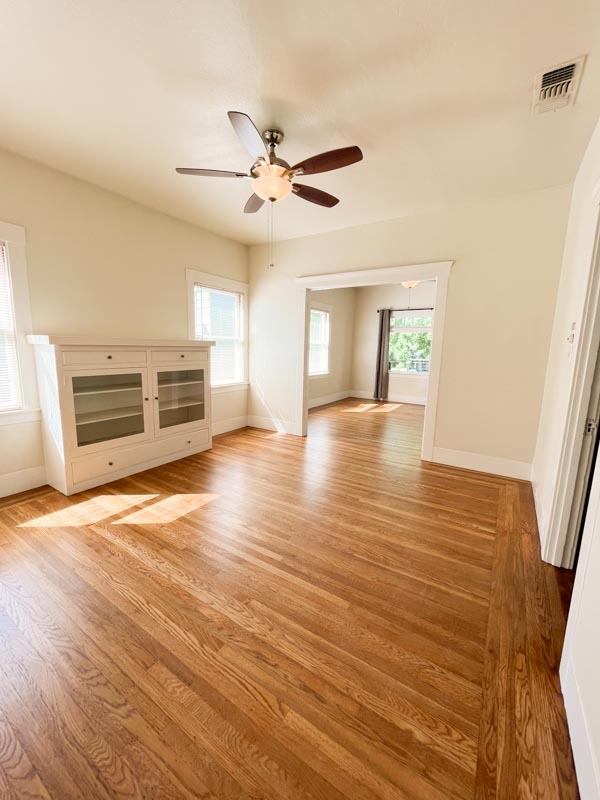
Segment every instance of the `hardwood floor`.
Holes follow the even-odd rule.
[[[346,401],[314,411],[307,440],[249,429],[216,438],[213,450],[67,499],[49,488],[0,501],[0,798],[102,799],[113,798],[160,798],[334,800],[573,798],[578,797],[557,672],[565,621],[556,571],[541,563],[530,486],[526,483],[419,462],[422,408]]]

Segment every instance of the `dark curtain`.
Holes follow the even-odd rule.
[[[378,311],[379,317],[379,329],[374,397],[377,400],[386,400],[388,396],[389,344],[389,338],[391,309],[381,309]]]

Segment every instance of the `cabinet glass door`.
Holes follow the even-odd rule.
[[[82,447],[132,436],[144,434],[144,392],[143,375],[139,372],[124,374],[113,374],[80,375],[71,377],[74,404],[76,439],[77,446]]]
[[[158,409],[156,422],[158,431],[190,424],[197,425],[205,419],[205,369],[175,369],[173,370],[157,370],[155,374],[156,387],[157,391],[155,398]]]

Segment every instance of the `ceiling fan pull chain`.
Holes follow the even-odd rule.
[[[268,202],[268,268],[270,269],[274,268],[273,253],[273,210],[274,202]]]

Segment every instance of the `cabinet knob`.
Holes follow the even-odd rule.
[[[185,354],[180,354],[181,359],[182,358],[185,358]]]
[[[191,440],[188,440],[187,443],[190,444],[191,444]]]
[[[108,464],[109,466],[113,466],[113,462],[111,461],[109,461]]]
[[[147,401],[149,400],[149,397],[145,397],[144,400]]]
[[[114,357],[111,355],[107,355],[107,359],[111,359]]]
[[[160,398],[157,396],[155,396],[154,399],[157,400]]]

